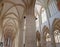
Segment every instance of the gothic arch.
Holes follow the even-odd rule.
[[[44,44],[43,42],[44,46],[42,47],[47,47],[48,43],[51,43],[51,39],[50,35],[49,28],[45,25],[42,30],[43,32],[43,40]]]
[[[53,27],[54,32],[56,30],[60,30],[60,19],[59,18],[55,18],[52,25]]]
[[[46,35],[47,31],[49,34],[49,28],[46,26],[44,26],[42,30],[44,35]]]
[[[55,18],[52,25],[53,29],[53,30],[55,41],[56,45],[58,43],[60,43],[60,19],[59,18]]]
[[[47,37],[46,39],[46,35],[49,34],[48,38],[49,36],[50,38],[49,28],[46,26],[44,26],[43,29],[43,36],[46,42]]]

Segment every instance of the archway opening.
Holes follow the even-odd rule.
[[[60,19],[59,18],[55,18],[57,19],[54,19],[53,24],[53,32],[54,30],[53,34],[54,32],[54,37],[56,45],[56,46],[60,46]]]

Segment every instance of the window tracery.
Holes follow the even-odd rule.
[[[54,33],[55,41],[56,43],[60,43],[60,31],[59,30],[55,30]]]
[[[51,40],[51,38],[49,33],[47,33],[46,36],[46,42],[50,42]]]

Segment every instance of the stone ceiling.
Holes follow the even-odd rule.
[[[19,25],[21,23],[19,23],[22,18],[26,8],[27,12],[29,10],[30,12],[29,8],[32,9],[30,7],[34,6],[35,4],[34,2],[36,1],[36,5],[37,4],[44,6],[45,3],[45,6],[48,0],[5,0],[0,0],[0,28],[3,28],[4,34],[6,34],[5,31],[9,31],[9,33],[11,29],[11,32],[15,33],[13,32],[17,33],[15,32],[18,31]]]
[[[8,36],[12,34],[14,34],[12,35],[14,39],[14,36],[18,31],[19,30],[20,22],[23,17],[25,10],[25,9],[29,9],[29,7],[33,5],[34,7],[33,3],[34,4],[33,2],[36,0],[1,0],[3,1],[0,0],[0,26],[2,33],[4,33],[5,38],[8,34]],[[2,31],[2,29],[3,29],[3,30]],[[12,32],[12,33],[11,34],[11,32]]]

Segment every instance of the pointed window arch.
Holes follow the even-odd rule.
[[[55,18],[53,22],[53,27],[54,33],[55,43],[60,43],[60,19],[59,18]]]
[[[42,11],[41,15],[42,19],[42,23],[46,22],[47,20],[46,10],[43,8],[42,7]]]

